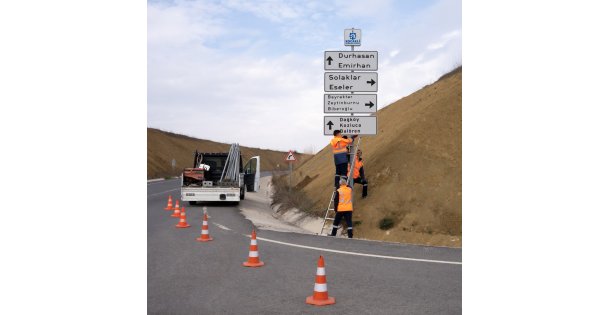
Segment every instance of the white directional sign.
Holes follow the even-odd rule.
[[[345,29],[344,32],[344,45],[347,46],[360,46],[361,44],[361,29]]]
[[[377,134],[377,116],[324,116],[324,135],[333,135],[333,131],[339,129],[343,135],[367,135],[369,136]]]
[[[354,72],[350,73],[342,72],[326,72],[324,78],[325,92],[378,92],[378,76],[377,72]]]
[[[324,113],[373,113],[377,112],[377,94],[324,94]]]
[[[378,71],[378,51],[325,51],[324,63],[325,65],[325,70],[343,70],[366,71]]]

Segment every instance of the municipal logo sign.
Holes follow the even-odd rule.
[[[360,46],[361,44],[361,29],[345,29],[344,32],[344,45],[347,46]]]
[[[290,150],[288,153],[287,158],[286,156],[286,161],[296,161],[296,158],[294,152]]]

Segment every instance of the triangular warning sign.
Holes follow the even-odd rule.
[[[286,156],[286,161],[296,161],[296,158],[294,152],[290,150],[288,153],[287,158]]]

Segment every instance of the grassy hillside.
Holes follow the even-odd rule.
[[[201,152],[228,152],[230,145],[211,141],[198,139],[173,133],[167,132],[152,128],[147,128],[147,179],[176,175],[180,174],[182,169],[186,167],[192,167],[193,159],[193,153],[197,149]],[[286,152],[276,151],[240,146],[243,157],[243,163],[245,163],[253,156],[259,155],[261,158],[261,171],[284,170],[288,168],[284,160]],[[172,171],[171,163],[172,159],[176,159],[176,164],[175,171]],[[305,161],[306,156],[299,154],[298,157]]]
[[[462,197],[461,188],[462,82],[462,71],[461,67],[445,75],[436,82],[378,111],[379,133],[374,137],[363,137],[361,141],[366,175],[369,182],[369,197],[361,200],[361,185],[355,185],[354,216],[356,236],[371,239],[457,247],[461,246]],[[314,210],[319,214],[323,213],[330,197],[334,179],[334,168],[331,150],[329,146],[302,164],[294,173],[295,182],[315,205]],[[379,228],[381,219],[387,227],[393,221],[394,227],[384,230]]]

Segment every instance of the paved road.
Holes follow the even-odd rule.
[[[190,207],[186,205],[190,229],[176,229],[178,219],[170,217],[170,211],[164,211],[168,195],[179,196],[178,180],[148,183],[148,313],[153,314],[393,314],[460,314],[462,310],[462,278],[461,249],[456,249],[407,245],[258,230],[260,258],[267,264],[260,268],[245,268],[240,264],[248,258],[249,235],[253,225],[241,215],[236,205],[206,204],[210,218],[210,233],[214,241],[206,243],[195,242],[195,238],[199,236],[202,214],[202,205]],[[312,294],[315,278],[316,264],[320,254],[325,258],[329,294],[336,298],[336,305],[317,307],[305,303],[305,298]]]

